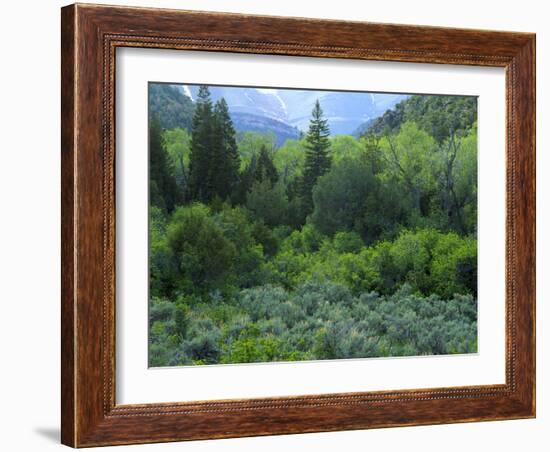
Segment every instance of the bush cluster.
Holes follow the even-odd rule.
[[[183,298],[175,302],[156,298],[152,300],[150,312],[150,362],[151,366],[227,363],[240,363],[375,357],[429,355],[476,352],[477,348],[477,304],[471,295],[456,295],[446,300],[436,295],[422,296],[414,293],[408,283],[391,296],[381,296],[375,292],[365,292],[355,297],[347,287],[337,283],[309,281],[290,292],[279,286],[265,285],[242,290],[230,299],[220,297],[217,301],[199,302]]]

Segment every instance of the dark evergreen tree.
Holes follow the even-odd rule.
[[[254,177],[255,181],[259,182],[263,182],[266,178],[269,180],[272,186],[278,181],[278,173],[273,161],[271,154],[265,145],[262,145],[258,157],[256,166],[254,170]]]
[[[308,132],[306,138],[306,153],[302,184],[302,192],[304,208],[307,212],[311,212],[313,206],[312,195],[313,188],[318,178],[324,174],[330,169],[331,161],[329,153],[330,142],[328,137],[330,133],[327,120],[323,118],[323,113],[319,101],[317,100],[313,109]]]
[[[149,193],[151,205],[157,206],[166,211],[171,212],[177,204],[181,203],[183,196],[171,171],[168,156],[164,148],[162,137],[162,130],[159,118],[155,117],[149,122],[149,158],[150,162],[149,175]]]
[[[211,169],[213,153],[213,114],[212,103],[208,87],[204,85],[200,87],[195,107],[195,113],[193,119],[191,145],[189,163],[189,170],[188,199],[193,200],[207,201],[212,198],[213,190],[211,174]]]
[[[227,199],[231,194],[237,185],[239,180],[240,160],[235,136],[235,132],[228,108],[227,102],[223,98],[216,103],[214,110],[214,121],[212,133],[213,154],[210,167],[211,171],[210,176],[212,181],[213,195],[217,195],[222,199]]]
[[[265,180],[269,181],[270,189],[277,183],[279,176],[273,161],[272,155],[266,146],[262,145],[258,154],[252,155],[251,160],[241,173],[238,185],[235,190],[232,198],[235,203],[242,204],[246,203],[248,194],[255,183],[261,183]]]

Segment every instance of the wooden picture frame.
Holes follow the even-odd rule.
[[[273,17],[75,4],[62,8],[62,383],[62,443],[78,447],[360,429],[383,427],[526,418],[535,417],[535,34]],[[317,395],[308,396],[134,405],[115,404],[115,175],[115,51],[119,46],[337,58],[502,67],[506,70],[506,384],[499,385]]]

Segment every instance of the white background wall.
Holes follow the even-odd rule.
[[[8,451],[36,451],[59,450],[59,368],[60,230],[59,85],[59,47],[60,1],[27,0],[6,2],[2,5],[0,92],[0,273],[1,277],[0,306],[0,344],[1,348],[0,399],[0,449]],[[497,450],[501,452],[522,450],[545,451],[549,449],[550,409],[548,366],[550,356],[547,350],[550,338],[545,329],[550,311],[544,304],[549,288],[549,278],[544,278],[548,265],[550,216],[546,207],[550,198],[550,178],[543,178],[549,167],[549,131],[541,125],[549,123],[550,87],[550,32],[547,25],[550,14],[545,10],[546,2],[538,0],[509,1],[505,0],[448,2],[403,0],[364,2],[354,0],[310,1],[280,0],[272,2],[257,0],[159,0],[113,0],[119,4],[266,14],[525,31],[537,32],[538,213],[538,383],[538,414],[536,420],[514,421],[317,434],[121,447],[115,450],[198,451],[333,451],[385,450],[434,451]]]

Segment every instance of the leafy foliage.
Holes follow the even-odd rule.
[[[404,123],[413,121],[421,129],[429,134],[439,143],[445,140],[450,134],[468,131],[476,120],[477,116],[477,101],[476,97],[460,96],[431,96],[415,95],[397,104],[394,109],[389,110],[371,124],[367,130],[380,135],[397,132]]]
[[[261,219],[267,225],[272,227],[281,225],[285,223],[288,207],[288,199],[286,194],[284,185],[280,183],[272,185],[269,178],[259,182],[255,182],[248,194],[246,206],[254,215],[257,219]]]
[[[164,130],[162,134],[162,138],[166,152],[170,163],[170,167],[179,189],[181,193],[185,193],[187,185],[187,181],[188,173],[191,136],[186,129],[178,128]]]
[[[195,292],[208,294],[210,291],[223,286],[231,275],[231,265],[237,254],[237,247],[225,235],[223,230],[209,214],[209,209],[200,203],[187,207],[180,207],[176,210],[167,227],[167,237],[168,245],[173,254],[175,263],[179,276],[176,287],[183,293],[191,293]]]
[[[313,192],[314,210],[311,216],[311,222],[323,233],[331,236],[340,231],[355,231],[363,237],[366,243],[370,243],[380,238],[384,231],[394,233],[390,226],[398,224],[400,219],[404,216],[401,198],[396,196],[392,187],[382,184],[372,171],[371,167],[366,160],[355,160],[346,158],[333,166],[330,172],[320,178]]]
[[[291,293],[277,286],[265,285],[241,291],[230,304],[223,302],[215,306],[203,304],[190,311],[185,311],[186,327],[183,336],[179,334],[175,319],[178,307],[171,302],[155,299],[151,303],[152,338],[150,352],[152,365],[176,365],[218,363],[239,363],[375,357],[468,353],[477,351],[477,305],[471,295],[456,295],[445,301],[436,295],[425,297],[413,294],[407,285],[391,296],[383,297],[374,292],[363,293],[355,298],[345,287],[332,283],[307,282]],[[168,346],[176,337],[177,347]],[[222,314],[229,312],[232,317],[226,318]]]
[[[308,135],[279,144],[273,133],[236,132],[227,104],[222,97],[213,106],[208,87],[202,86],[193,107],[194,114],[190,133],[181,123],[165,129],[158,118],[152,117],[149,125],[150,149],[150,209],[149,216],[150,260],[149,361],[151,366],[305,360],[464,353],[477,351],[477,135],[475,99],[447,96],[413,96],[370,123],[369,130],[358,139],[351,136],[331,136],[319,102],[314,105]]]

